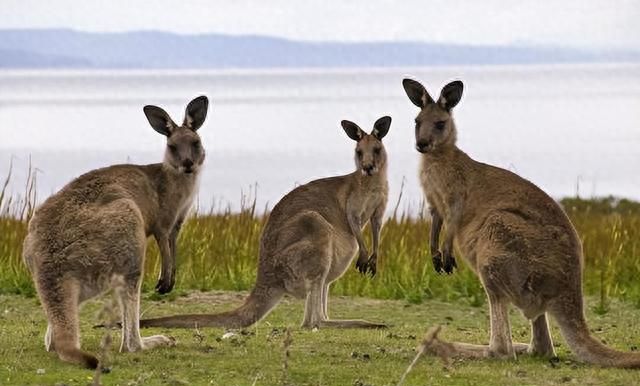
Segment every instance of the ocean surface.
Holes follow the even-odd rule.
[[[30,163],[36,170],[39,202],[75,177],[92,169],[118,163],[160,163],[164,150],[164,138],[149,127],[141,108],[146,104],[160,105],[180,123],[187,103],[200,93],[209,96],[211,103],[208,117],[200,132],[208,155],[198,198],[199,211],[238,209],[246,197],[256,196],[259,207],[272,207],[282,196],[296,186],[317,178],[353,172],[353,143],[341,129],[340,120],[350,119],[369,131],[374,121],[385,114],[394,118],[385,142],[389,156],[390,211],[396,206],[415,214],[420,208],[422,197],[417,176],[419,154],[414,150],[413,123],[417,110],[406,97],[400,82],[407,76],[420,80],[435,98],[444,84],[455,78],[465,82],[464,98],[454,111],[459,133],[458,145],[474,159],[512,170],[537,184],[555,198],[578,195],[585,197],[612,195],[640,200],[640,64],[601,64],[593,65],[447,67],[419,68],[275,70],[161,71],[0,71],[0,183],[5,180],[12,164],[8,193],[22,196]]]

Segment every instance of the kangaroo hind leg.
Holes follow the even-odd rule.
[[[120,349],[121,352],[133,352],[146,349],[151,349],[158,346],[171,346],[175,344],[175,340],[163,335],[158,335],[142,338],[139,331],[140,287],[140,278],[136,284],[126,283],[120,287],[116,288],[120,304],[122,316],[122,341]]]
[[[44,342],[46,351],[51,352],[55,351],[55,346],[53,343],[53,328],[51,324],[52,323],[48,323],[44,338]]]
[[[370,322],[363,320],[332,320],[327,317],[328,310],[327,309],[329,284],[326,281],[326,273],[327,269],[322,276],[315,276],[312,281],[308,280],[305,308],[304,317],[302,327],[306,328],[325,327],[350,328],[386,328],[387,326],[383,324]]]
[[[432,330],[428,338],[427,351],[433,354],[437,354],[441,356],[467,358],[473,359],[492,358],[506,358],[515,359],[515,354],[525,352],[530,345],[524,344],[513,344],[511,337],[510,326],[508,316],[508,302],[492,291],[485,286],[489,301],[490,307],[490,341],[489,345],[482,345],[454,342],[446,342],[438,337],[439,329]]]
[[[545,357],[553,357],[556,355],[554,350],[552,338],[550,334],[548,322],[546,314],[543,313],[531,321],[531,344],[529,345],[528,352],[534,355]]]
[[[305,306],[305,313],[302,327],[308,328],[325,327],[348,328],[385,328],[387,325],[361,320],[331,320],[324,317],[323,291],[324,283],[314,283],[307,295]]]
[[[323,317],[325,320],[329,319],[328,314],[328,296],[330,284],[325,282],[322,289],[322,303]]]
[[[328,297],[329,285],[325,284],[322,288],[321,299],[321,310],[323,317],[320,322],[320,327],[352,328],[387,328],[387,325],[381,323],[377,323],[364,320],[337,320],[329,319],[327,315],[328,313],[327,307],[328,301]]]
[[[324,314],[323,291],[324,284],[320,279],[318,281],[312,284],[310,289],[307,293],[305,304],[304,316],[302,326],[304,328],[316,328],[321,326],[322,321],[326,319]]]

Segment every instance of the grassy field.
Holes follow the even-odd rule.
[[[302,317],[303,305],[301,301],[286,299],[263,322],[228,339],[222,339],[225,330],[213,328],[197,330],[143,330],[143,335],[163,333],[177,338],[177,346],[140,353],[116,353],[120,337],[119,331],[111,332],[113,340],[109,363],[111,371],[99,380],[106,385],[395,385],[415,355],[415,348],[428,327],[437,324],[444,326],[442,337],[466,342],[487,343],[488,317],[486,307],[472,307],[461,301],[447,303],[431,300],[419,305],[408,302],[334,296],[330,303],[331,317],[359,317],[393,324],[389,330],[349,330],[323,329],[316,331],[303,330],[298,327]],[[422,357],[407,377],[404,385],[632,385],[638,382],[638,371],[603,369],[576,363],[554,325],[553,330],[559,361],[555,362],[524,356],[515,361],[455,361],[447,367],[436,357]],[[0,302],[0,384],[13,385],[32,384],[87,385],[93,382],[94,373],[60,361],[43,347],[43,337],[46,321],[36,300],[17,295],[1,295]],[[625,302],[612,301],[608,314],[600,315],[593,312],[598,300],[591,297],[588,317],[592,332],[608,344],[622,350],[636,349],[640,343],[639,310]],[[218,292],[214,293],[193,293],[170,302],[145,299],[142,308],[150,316],[181,312],[220,311],[239,304],[246,293]],[[98,319],[96,315],[111,299],[107,297],[87,304],[81,314],[84,349],[98,353],[104,330],[90,328]],[[514,311],[512,318],[514,339],[528,343],[529,333],[526,321]],[[438,285],[447,283],[448,277],[435,278]],[[284,372],[285,350],[289,352]]]
[[[430,222],[425,218],[396,214],[388,219],[382,231],[377,276],[373,279],[363,277],[353,269],[333,285],[333,294],[386,299],[402,299],[415,303],[433,299],[445,301],[461,300],[471,305],[482,305],[485,300],[484,293],[476,276],[462,263],[458,272],[445,281],[439,281],[428,254],[428,237]],[[192,217],[185,223],[178,242],[177,290],[249,290],[255,280],[260,233],[266,217],[266,213],[257,213],[255,206],[249,201],[241,213],[201,213]],[[640,306],[640,243],[640,203],[609,198],[596,200],[564,199],[562,203],[576,227],[583,241],[586,265],[584,286],[587,294],[597,296],[599,312],[605,312],[610,298],[624,299]],[[22,242],[26,232],[26,221],[32,210],[31,199],[3,202],[0,194],[0,293],[34,296],[33,285],[21,259]],[[147,257],[144,290],[153,290],[159,269],[159,255],[155,242],[150,240]],[[25,197],[33,195],[27,190]],[[367,244],[371,245],[367,231]]]
[[[287,300],[271,315],[257,326],[228,339],[220,339],[225,331],[214,329],[169,332],[179,341],[179,346],[141,354],[115,354],[119,341],[119,332],[113,332],[113,372],[102,377],[103,384],[138,385],[156,384],[285,385],[395,385],[415,354],[414,348],[428,327],[435,324],[446,325],[443,336],[450,339],[479,343],[487,340],[487,318],[484,293],[476,276],[463,263],[453,276],[440,276],[434,273],[428,253],[429,219],[394,213],[383,227],[377,277],[362,277],[353,268],[332,287],[332,316],[337,317],[364,317],[393,324],[388,331],[299,330],[303,307],[300,302]],[[153,241],[149,243],[143,291],[147,316],[187,312],[208,312],[226,309],[240,302],[243,295],[234,292],[212,294],[197,292],[216,290],[242,291],[250,289],[255,279],[258,241],[267,213],[259,213],[249,199],[240,213],[198,213],[186,222],[179,239],[177,283],[173,293],[161,298],[152,292],[159,267],[158,249]],[[640,344],[640,279],[640,203],[610,198],[589,200],[563,199],[562,204],[578,230],[585,249],[585,291],[589,298],[588,314],[594,332],[609,344],[624,350],[636,349]],[[44,350],[42,341],[46,322],[36,299],[33,285],[21,259],[22,243],[35,198],[35,185],[28,185],[23,197],[6,197],[0,189],[0,355],[0,384],[90,384],[93,380],[93,373],[60,362]],[[457,362],[446,368],[435,358],[422,358],[409,376],[406,384],[488,385],[607,384],[633,385],[638,378],[636,372],[598,369],[573,363],[566,347],[559,339],[558,351],[562,361],[554,363],[524,357],[515,362]],[[103,308],[105,298],[87,304],[82,313],[84,348],[98,352],[104,331],[90,329],[91,325],[100,321],[95,314]],[[514,338],[528,342],[528,328],[520,316],[514,316]],[[285,327],[292,336],[287,349],[283,348],[286,338]],[[289,359],[285,362],[285,350],[289,351]]]

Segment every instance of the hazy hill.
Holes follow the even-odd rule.
[[[626,61],[640,61],[640,52],[595,52],[562,47],[550,47],[519,45],[501,46],[480,46],[437,44],[417,42],[385,42],[363,43],[307,42],[260,36],[233,36],[216,34],[194,35],[182,35],[156,31],[113,33],[91,33],[60,29],[46,29],[26,30],[0,30],[0,68],[242,68],[408,66],[466,64],[515,64]]]

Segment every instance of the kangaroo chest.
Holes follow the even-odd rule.
[[[436,166],[430,165],[423,165],[420,174],[420,179],[423,191],[429,205],[434,208],[444,216],[446,204],[446,192],[445,187],[448,182],[446,178],[443,178],[442,173],[436,169]]]
[[[194,179],[185,181],[174,181],[169,191],[168,189],[166,196],[160,199],[159,203],[161,210],[155,226],[156,230],[166,232],[171,230],[177,222],[181,222],[187,215],[192,206],[195,196],[197,188],[197,181]]]
[[[420,178],[424,194],[430,206],[435,208],[444,219],[450,217],[452,210],[461,210],[464,205],[466,183],[462,172],[455,168],[445,164],[439,163],[430,163],[424,162],[421,167]]]
[[[193,204],[195,197],[196,190],[196,185],[194,182],[193,186],[190,186],[188,191],[184,192],[184,196],[180,200],[181,205],[179,207],[177,211],[177,215],[178,219],[183,219],[187,215]]]
[[[360,200],[360,211],[359,215],[362,220],[363,224],[372,217],[373,213],[381,206],[386,206],[387,195],[387,191],[386,187],[377,187],[370,190],[365,194],[361,195]]]

